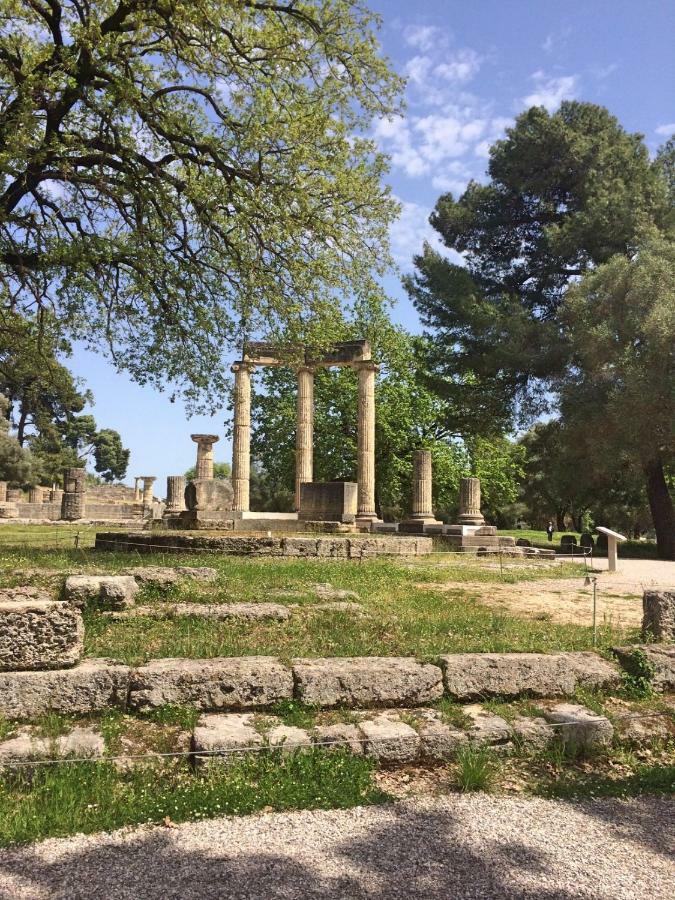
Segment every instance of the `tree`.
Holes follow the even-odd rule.
[[[561,312],[567,341],[572,349],[572,365],[559,382],[561,415],[580,437],[584,432],[591,437],[597,468],[623,453],[643,474],[657,539],[658,552],[662,558],[675,559],[675,514],[672,491],[675,456],[675,243],[651,231],[640,243],[632,258],[618,254],[569,289]]]
[[[405,283],[425,325],[434,330],[445,375],[477,377],[497,408],[515,411],[518,400],[524,413],[536,413],[547,407],[549,380],[565,369],[569,360],[569,348],[561,337],[559,310],[570,280],[617,254],[630,255],[636,246],[639,230],[650,222],[664,229],[673,221],[668,189],[668,156],[652,162],[640,135],[627,133],[607,110],[594,104],[567,101],[552,115],[541,107],[529,108],[491,149],[487,184],[471,182],[458,201],[449,193],[440,197],[430,221],[448,248],[463,254],[465,266],[457,266],[427,246],[415,260],[416,274]]]
[[[9,404],[0,392],[0,480],[20,484],[30,481],[33,469],[33,461],[31,456],[9,432],[5,406]]]
[[[230,479],[231,474],[231,467],[229,463],[223,462],[214,462],[213,468],[214,470],[214,478],[222,480]],[[187,480],[193,480],[196,476],[196,467],[192,466],[184,473]]]
[[[373,29],[379,22],[359,1],[335,0],[264,2],[257,0],[89,0],[0,0],[2,18],[13,23],[0,34],[0,312],[27,315],[51,309],[60,329],[98,349],[106,349],[115,364],[142,383],[177,386],[194,403],[206,393],[205,407],[224,392],[226,353],[252,334],[327,339],[338,296],[376,301],[381,292],[375,277],[388,266],[387,229],[398,208],[381,179],[386,163],[372,141],[362,136],[374,117],[396,112],[401,84],[379,53]]]

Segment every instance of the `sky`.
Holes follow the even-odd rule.
[[[370,0],[369,6],[382,16],[381,45],[397,71],[407,77],[405,116],[376,124],[374,132],[380,147],[392,157],[388,181],[402,206],[401,216],[391,229],[392,253],[401,271],[410,270],[412,256],[421,250],[424,240],[437,243],[427,219],[440,193],[460,194],[470,179],[484,180],[488,149],[525,107],[541,104],[553,112],[564,99],[582,99],[607,106],[628,131],[641,131],[652,153],[675,131],[675,0],[488,0]],[[100,427],[116,428],[132,454],[126,483],[136,475],[157,475],[157,493],[163,497],[166,476],[183,472],[194,463],[196,447],[189,433],[210,432],[222,435],[214,450],[217,461],[230,461],[230,441],[224,437],[225,406],[219,416],[187,418],[183,404],[170,402],[167,395],[134,384],[99,356],[78,350],[68,364],[95,394],[93,411]],[[395,274],[384,280],[387,292],[394,302],[392,318],[415,332],[420,324]]]

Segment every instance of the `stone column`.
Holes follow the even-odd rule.
[[[370,360],[356,365],[358,376],[358,424],[357,447],[357,481],[358,485],[357,508],[357,520],[377,521],[375,506],[375,376],[378,366]]]
[[[43,501],[43,492],[41,487],[37,486],[32,486],[29,490],[28,502],[32,504],[41,504]]]
[[[61,518],[68,521],[72,521],[83,518],[85,514],[86,503],[85,480],[85,468],[68,468],[64,470],[64,490],[61,503]]]
[[[416,450],[413,455],[412,505],[412,520],[421,521],[435,521],[432,505],[432,459],[431,452],[427,450]]]
[[[238,362],[231,368],[235,375],[234,396],[234,416],[232,462],[233,511],[248,511],[250,506],[250,452],[251,430],[251,374],[253,367],[249,362]]]
[[[152,505],[154,491],[153,486],[157,476],[141,476],[143,483],[142,498],[142,502],[145,507],[151,507]]]
[[[459,514],[458,518],[459,524],[466,525],[474,525],[479,526],[484,525],[485,521],[480,509],[481,501],[481,496],[480,479],[475,477],[467,477],[460,480],[459,504]]]
[[[167,476],[167,495],[165,513],[175,513],[184,511],[186,507],[184,497],[185,492],[186,480],[184,476]]]
[[[197,455],[195,473],[195,479],[213,479],[214,473],[213,444],[219,440],[218,435],[206,434],[192,434],[191,438],[197,445]]]
[[[6,502],[7,498],[7,487],[8,483],[5,481],[0,481],[0,502]]]
[[[300,487],[302,483],[311,482],[313,478],[313,434],[314,412],[314,370],[309,367],[300,367],[298,371],[296,449],[295,498],[295,509],[300,510]]]
[[[142,477],[138,476],[134,478],[135,483],[134,488],[134,502],[140,503],[142,498],[141,495],[140,483]]]
[[[56,487],[51,489],[49,493],[49,501],[53,503],[61,503],[64,491]]]

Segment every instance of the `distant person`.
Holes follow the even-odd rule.
[[[552,521],[549,521],[546,530],[549,542],[552,542],[555,529]]]

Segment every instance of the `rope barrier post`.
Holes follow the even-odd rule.
[[[74,541],[74,545],[75,549],[79,549],[80,539],[80,531],[78,530],[75,535]]]

